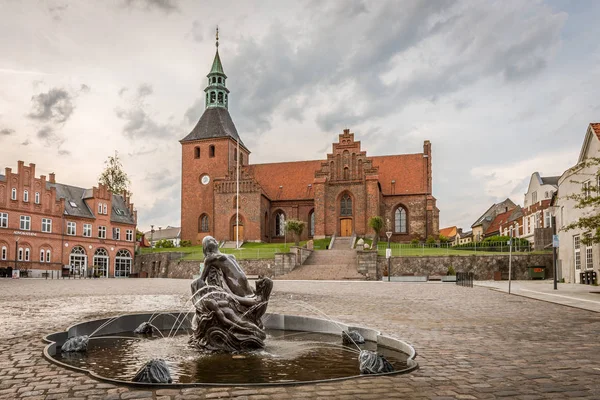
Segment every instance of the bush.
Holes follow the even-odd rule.
[[[181,240],[180,243],[180,247],[190,247],[192,246],[192,242],[188,240]]]
[[[410,243],[413,245],[417,245],[421,242],[417,239],[412,239]]]
[[[426,244],[431,245],[431,244],[435,244],[436,242],[436,241],[435,237],[430,235],[427,239],[426,242]]]
[[[453,266],[452,265],[448,267],[447,275],[449,276],[453,276],[456,275],[456,272]]]
[[[439,237],[439,241],[442,243],[447,243],[449,242],[449,238],[445,236],[440,234]]]
[[[159,241],[155,244],[155,248],[173,248],[176,246],[169,240],[164,239]]]

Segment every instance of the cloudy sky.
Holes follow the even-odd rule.
[[[214,28],[220,27],[220,51],[230,90],[230,113],[255,163],[324,158],[342,129],[350,127],[370,156],[421,152],[424,139],[433,141],[434,194],[438,200],[441,226],[456,225],[467,228],[491,203],[508,197],[521,204],[531,174],[559,175],[576,161],[588,122],[600,121],[600,23],[600,1],[357,1],[192,1],[164,0],[56,1],[0,0],[0,168],[16,167],[18,159],[37,164],[37,175],[55,172],[59,182],[86,187],[94,185],[107,157],[117,150],[130,177],[141,229],[180,224],[180,140],[190,132],[203,111],[203,91],[214,54]]]

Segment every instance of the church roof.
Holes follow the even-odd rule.
[[[395,195],[425,193],[427,192],[426,174],[426,160],[421,152],[417,154],[409,154],[386,156],[378,156],[368,157],[373,161],[373,166],[379,168],[378,175],[382,191],[384,195]],[[396,181],[393,185],[391,181]]]
[[[179,142],[185,142],[197,140],[226,137],[229,137],[236,141],[239,140],[241,145],[245,147],[239,136],[233,121],[227,109],[220,107],[215,107],[211,108],[207,108],[196,125],[190,133]]]
[[[218,74],[222,75],[226,77],[223,68],[220,58],[219,54],[218,49],[217,49],[213,62],[210,73],[206,76],[209,76],[213,74]]]
[[[284,200],[314,199],[314,189],[312,185],[314,181],[315,172],[321,168],[322,160],[305,161],[276,163],[248,165],[249,171],[254,177],[264,190],[266,195],[271,201]]]

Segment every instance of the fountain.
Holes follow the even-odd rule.
[[[75,325],[62,332],[49,335],[44,339],[50,343],[44,350],[44,356],[53,362],[68,368],[84,371],[97,378],[111,382],[131,385],[172,386],[233,385],[277,385],[329,381],[375,374],[393,374],[409,372],[417,368],[414,349],[403,341],[383,335],[369,328],[351,326],[332,320],[323,313],[308,305],[304,306],[323,315],[328,319],[301,316],[266,313],[273,282],[268,278],[258,278],[254,290],[234,256],[220,253],[215,239],[209,236],[203,240],[204,266],[200,276],[191,283],[190,311],[163,313],[125,315],[109,319],[90,321]]]

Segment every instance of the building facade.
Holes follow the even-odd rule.
[[[587,160],[600,157],[600,123],[591,123],[588,127],[577,165],[564,172],[558,181],[558,192],[555,198],[553,210],[557,226],[559,241],[558,262],[560,275],[566,282],[575,283],[580,283],[580,273],[589,270],[594,270],[600,274],[600,244],[583,244],[582,239],[587,235],[596,233],[594,232],[587,232],[580,229],[564,230],[566,226],[577,221],[583,216],[598,215],[599,210],[593,206],[582,208],[576,208],[577,201],[568,196],[573,195],[578,195],[586,192],[593,196],[599,196],[600,180],[598,173],[598,165],[586,165]],[[591,191],[592,186],[595,190]]]
[[[369,156],[350,130],[345,129],[325,159],[319,160],[265,164],[250,164],[250,151],[243,143],[228,111],[229,92],[219,54],[217,49],[205,91],[205,111],[192,131],[180,141],[182,148],[182,184],[181,239],[197,244],[208,234],[220,240],[237,240],[275,242],[286,240],[285,221],[291,218],[305,221],[307,225],[300,240],[330,236],[372,236],[367,220],[373,216],[381,216],[387,224],[386,229],[393,232],[392,241],[407,241],[439,235],[439,211],[432,193],[432,160],[431,143],[425,140],[422,153],[386,156]]]
[[[174,247],[179,247],[181,239],[181,228],[168,226],[166,228],[158,227],[157,231],[152,225],[152,229],[150,231],[144,232],[144,236],[148,242],[150,247],[156,247],[156,243],[163,241],[167,241],[171,243]]]
[[[523,219],[522,223],[523,229],[522,238],[526,239],[536,245],[535,240],[535,230],[552,228],[551,221],[551,215],[550,204],[553,194],[558,190],[558,182],[560,177],[556,176],[548,177],[541,177],[538,172],[534,172],[531,177],[528,189],[524,196]],[[542,248],[549,243],[539,243],[538,246]]]
[[[5,174],[0,176],[0,267],[27,271],[27,276],[40,277],[47,272],[57,277],[62,274],[65,265],[69,274],[104,277],[124,277],[129,275],[133,261],[137,215],[127,194],[117,195],[110,193],[104,185],[88,189],[57,183],[53,173],[49,174],[48,181],[44,175],[35,177],[35,164],[24,165],[20,160],[15,174],[10,167],[5,169]]]
[[[490,226],[498,214],[505,213],[515,208],[517,205],[508,198],[503,201],[499,203],[494,204],[484,212],[484,214],[480,216],[472,226],[473,241],[478,242],[482,241],[485,237],[488,230]]]

